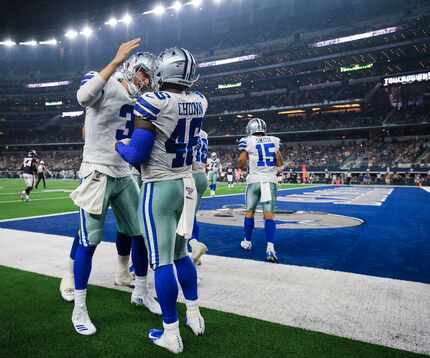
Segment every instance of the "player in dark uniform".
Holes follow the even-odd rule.
[[[24,201],[29,201],[30,199],[29,195],[33,188],[34,184],[34,176],[37,171],[37,154],[35,150],[31,150],[24,159],[21,168],[23,172],[22,176],[24,180],[25,185],[25,189],[20,194],[20,198]]]
[[[230,162],[226,170],[228,184],[228,188],[233,188],[234,186],[234,170]]]

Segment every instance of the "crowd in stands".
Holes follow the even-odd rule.
[[[366,169],[385,170],[388,168],[402,168],[406,169],[413,168],[420,170],[425,170],[430,167],[430,138],[420,138],[401,141],[384,141],[380,140],[370,141],[350,141],[346,143],[339,141],[335,142],[301,143],[289,143],[281,145],[281,151],[284,161],[285,168],[300,169],[303,164],[310,169],[323,170],[327,169],[332,170],[368,170]],[[216,146],[209,149],[216,152],[225,167],[229,163],[236,164],[238,156],[238,149],[232,146]]]

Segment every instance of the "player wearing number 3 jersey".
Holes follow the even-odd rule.
[[[68,285],[69,291],[64,287],[68,280],[63,279],[60,288],[63,298],[74,299],[74,308],[72,316],[72,323],[77,333],[84,335],[92,335],[97,331],[89,316],[86,303],[87,286],[91,270],[93,256],[96,248],[103,238],[103,229],[109,205],[111,206],[116,219],[117,229],[120,240],[117,244],[119,256],[125,259],[123,263],[128,273],[129,249],[125,250],[123,242],[131,243],[133,264],[136,276],[135,289],[132,294],[131,301],[139,305],[144,305],[153,313],[162,314],[158,303],[150,294],[146,285],[146,278],[148,266],[146,247],[141,232],[137,213],[139,188],[131,174],[129,166],[115,150],[116,141],[131,137],[133,128],[133,104],[132,97],[152,88],[154,81],[155,58],[152,54],[137,53],[128,59],[124,68],[125,80],[118,81],[113,75],[127,58],[131,51],[139,46],[141,39],[136,39],[121,45],[114,59],[99,72],[90,72],[84,76],[77,94],[78,102],[86,109],[83,159],[80,170],[81,184],[71,195],[72,200],[80,209],[80,223],[77,239],[72,248],[73,273],[67,277],[74,278],[74,284]],[[64,294],[70,292],[70,297]]]
[[[239,144],[240,156],[239,161],[239,165],[243,170],[249,163],[249,172],[247,178],[246,201],[246,207],[244,225],[245,237],[241,243],[241,247],[246,250],[251,250],[252,246],[252,233],[254,226],[254,215],[258,202],[262,203],[265,222],[265,230],[267,246],[266,251],[266,257],[268,262],[277,262],[278,260],[274,246],[274,240],[276,228],[274,220],[274,212],[276,200],[276,188],[278,167],[282,166],[282,159],[279,148],[280,144],[279,138],[266,135],[266,123],[261,119],[255,118],[250,121],[247,126],[248,137],[240,139]]]
[[[197,194],[192,175],[192,167],[194,151],[207,107],[207,100],[202,94],[190,91],[190,87],[198,80],[196,72],[197,66],[194,58],[189,51],[181,48],[170,48],[159,54],[156,75],[159,81],[160,92],[149,92],[140,97],[135,105],[136,125],[130,144],[117,143],[117,150],[125,160],[134,165],[143,164],[141,168],[143,185],[141,189],[140,220],[146,241],[150,263],[155,272],[155,286],[163,317],[163,330],[154,329],[149,331],[149,337],[154,343],[175,353],[182,352],[183,346],[179,328],[178,314],[176,308],[178,289],[174,267],[186,301],[186,323],[197,336],[204,333],[204,320],[199,311],[197,285],[197,272],[191,259],[187,254],[187,238],[191,238],[197,199]]]

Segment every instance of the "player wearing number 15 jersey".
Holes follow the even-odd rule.
[[[239,144],[240,155],[239,162],[239,167],[244,169],[249,163],[249,172],[247,178],[246,201],[246,207],[244,225],[244,230],[245,238],[241,243],[241,247],[246,250],[251,250],[252,246],[252,233],[254,226],[254,215],[258,203],[262,202],[265,224],[265,232],[267,245],[266,252],[267,261],[272,262],[277,262],[278,260],[274,246],[274,240],[276,228],[274,220],[274,212],[276,201],[276,188],[278,167],[283,165],[281,154],[279,149],[280,145],[280,139],[276,137],[266,135],[266,124],[262,119],[256,118],[249,121],[247,128],[248,137],[240,139]]]
[[[151,265],[155,272],[155,287],[162,311],[163,321],[163,330],[154,329],[149,331],[149,337],[154,343],[175,353],[182,352],[183,348],[176,305],[178,294],[178,288],[175,271],[186,301],[186,323],[197,336],[204,333],[204,320],[200,313],[198,304],[197,275],[195,267],[187,252],[187,238],[191,238],[197,199],[196,189],[192,175],[194,148],[197,144],[202,123],[207,107],[207,100],[202,94],[189,90],[198,78],[196,73],[197,65],[194,58],[188,50],[176,47],[165,50],[159,55],[156,75],[159,81],[160,92],[149,92],[140,97],[135,105],[136,125],[130,144],[117,143],[117,150],[126,161],[135,166],[142,164],[141,170],[143,185],[141,190],[140,221],[144,232]]]

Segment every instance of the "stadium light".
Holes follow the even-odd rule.
[[[39,44],[40,45],[47,45],[56,46],[58,43],[58,41],[54,38],[49,40],[44,41],[40,41]]]
[[[182,7],[182,3],[179,1],[177,1],[170,7],[176,11],[180,11]]]
[[[128,26],[132,21],[132,17],[128,14],[125,14],[119,22],[121,22]]]
[[[15,42],[10,39],[8,39],[2,42],[0,42],[0,46],[1,45],[8,47],[12,47],[16,45],[16,42]]]
[[[65,37],[71,40],[75,39],[78,35],[78,32],[74,30],[69,30],[65,33]]]
[[[117,25],[118,21],[115,17],[111,17],[106,23],[105,21],[105,25],[110,25],[108,26],[115,27]]]
[[[29,40],[31,41],[19,42],[19,45],[24,46],[31,46],[33,47],[38,45],[37,41],[33,40]]]
[[[192,0],[190,3],[192,6],[197,7],[201,5],[202,4],[202,0]]]
[[[88,38],[93,34],[93,30],[90,27],[86,26],[81,30],[80,34],[86,37],[87,38]]]
[[[163,15],[165,11],[165,7],[162,5],[157,5],[153,10],[152,12],[156,15],[159,16]]]

